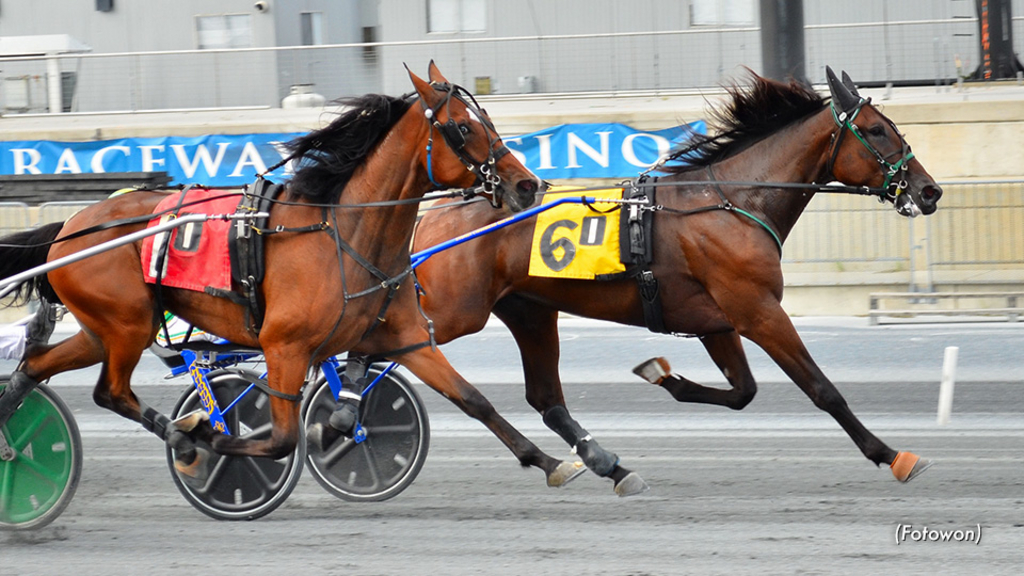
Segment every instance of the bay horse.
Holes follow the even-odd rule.
[[[272,204],[264,230],[265,275],[259,292],[263,302],[262,327],[255,330],[245,307],[232,300],[197,291],[163,286],[160,299],[143,277],[140,240],[58,268],[21,285],[16,296],[23,299],[36,294],[64,303],[83,330],[60,343],[35,349],[24,359],[1,400],[0,422],[5,421],[17,400],[5,396],[24,392],[57,373],[103,363],[93,396],[96,403],[142,425],[176,449],[178,471],[199,480],[208,477],[210,454],[195,445],[201,439],[220,455],[282,457],[293,451],[299,438],[299,399],[307,375],[326,358],[348,350],[395,359],[471,416],[480,420],[514,453],[522,465],[543,469],[549,485],[560,486],[585,469],[581,463],[560,461],[545,454],[496,413],[492,405],[455,371],[433,344],[430,326],[419,311],[408,250],[420,200],[431,189],[468,188],[480,180],[492,203],[517,212],[533,203],[545,184],[508,152],[487,115],[466,90],[447,81],[431,61],[428,82],[408,71],[415,91],[404,97],[369,95],[345,101],[349,108],[330,124],[290,143],[298,169],[280,198]],[[130,379],[143,351],[153,343],[165,308],[200,328],[242,346],[261,349],[266,359],[273,431],[265,438],[230,436],[214,431],[201,413],[176,423],[147,405],[131,390]],[[0,239],[0,278],[146,228],[165,193],[138,191],[111,198],[86,208],[65,222]]]
[[[911,152],[895,125],[859,93],[845,72],[841,82],[829,68],[830,101],[800,83],[781,83],[753,75],[749,86],[731,86],[729,101],[710,110],[719,133],[697,138],[674,155],[688,162],[660,179],[653,219],[653,260],[649,268],[657,282],[665,332],[697,335],[730,385],[728,389],[705,386],[669,372],[668,362],[656,358],[638,367],[637,373],[668,391],[677,401],[714,404],[740,410],[753,400],[757,387],[744,353],[741,336],[759,345],[820,408],[831,415],[872,463],[890,465],[898,480],[907,481],[929,464],[912,453],[893,450],[864,427],[810,355],[782,306],[783,278],[780,263],[782,245],[817,188],[794,189],[778,183],[841,183],[875,188],[905,216],[934,213],[942,191]],[[557,317],[559,311],[634,326],[647,326],[636,279],[601,281],[531,277],[528,272],[535,219],[529,219],[437,255],[420,266],[418,274],[425,291],[423,309],[437,322],[439,343],[481,330],[492,312],[509,328],[521,352],[527,402],[542,415],[545,423],[575,449],[593,472],[612,478],[620,496],[646,490],[643,480],[618,464],[618,457],[602,448],[567,412],[558,370],[559,348]],[[497,220],[501,215],[480,204],[449,204],[448,208],[427,212],[419,223],[414,240],[414,252]],[[724,181],[740,181],[748,185],[727,185]]]

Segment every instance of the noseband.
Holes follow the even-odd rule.
[[[431,85],[437,90],[445,93],[445,97],[432,109],[421,99],[421,103],[430,128],[427,146],[427,170],[429,179],[434,186],[440,189],[446,187],[435,181],[432,170],[432,153],[434,132],[435,128],[447,145],[470,172],[474,173],[482,184],[484,192],[493,194],[502,181],[496,170],[496,162],[509,153],[509,149],[503,144],[495,148],[495,144],[499,142],[496,130],[484,111],[479,106],[474,97],[462,86],[446,83],[431,82]],[[453,97],[463,103],[466,108],[474,113],[485,128],[488,138],[488,157],[482,162],[477,162],[468,155],[464,149],[466,142],[465,134],[452,117],[450,111],[450,103]],[[442,124],[438,118],[438,113],[443,107],[448,120]]]
[[[884,156],[866,140],[858,127],[853,122],[863,106],[870,104],[870,98],[861,98],[856,106],[850,111],[837,112],[834,98],[830,104],[831,113],[834,121],[839,130],[832,136],[832,148],[829,158],[827,168],[829,176],[834,178],[833,169],[842,140],[848,130],[874,155],[885,177],[882,188],[884,192],[884,198],[894,202],[899,195],[909,186],[906,177],[909,161],[915,157],[909,146],[892,121],[884,115],[882,115],[893,131],[899,137],[901,145],[901,158],[895,163],[888,162],[888,158],[897,152]],[[893,180],[899,174],[899,180],[895,184]]]

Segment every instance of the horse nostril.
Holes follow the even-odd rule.
[[[519,191],[525,194],[535,194],[538,188],[537,182],[532,179],[525,179],[518,182],[517,187]]]
[[[937,202],[942,195],[942,191],[940,187],[934,186],[929,185],[929,186],[924,187],[921,193],[921,196],[924,200],[932,202]]]

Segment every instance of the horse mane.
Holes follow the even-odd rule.
[[[327,126],[291,141],[285,146],[297,159],[297,169],[290,183],[290,190],[293,195],[304,197],[316,202],[336,202],[357,167],[362,164],[375,146],[408,109],[411,103],[409,99],[376,94],[368,94],[363,96],[337,100],[338,104],[349,108]]]
[[[735,84],[725,87],[731,99],[726,105],[711,105],[709,112],[710,119],[709,123],[716,133],[712,136],[696,134],[690,142],[671,152],[670,158],[685,161],[685,165],[665,167],[665,172],[680,173],[707,166],[732,156],[780,129],[822,109],[827,101],[810,87],[796,80],[784,83],[762,77],[749,70],[750,84],[746,86]]]

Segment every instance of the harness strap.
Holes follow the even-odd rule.
[[[162,291],[162,281],[164,273],[164,268],[171,244],[172,231],[163,233],[164,241],[161,246],[157,257],[154,281],[154,294],[157,312],[160,316],[161,329],[167,342],[171,342],[166,316],[161,312],[167,309],[163,304]],[[188,185],[181,192],[175,207],[169,212],[174,219],[178,216],[183,206],[187,194],[194,186]]]
[[[640,210],[637,205],[632,205],[627,213],[626,229],[630,260],[635,266],[634,270],[645,324],[649,331],[657,333],[668,333],[664,321],[658,281],[650,267],[653,257],[653,244],[652,240],[653,220],[648,210]],[[638,180],[639,186],[630,187],[629,199],[647,199],[653,206],[654,200],[655,188],[646,184],[646,175]],[[651,183],[658,182],[656,176]]]
[[[775,242],[781,259],[782,253],[782,241],[778,235],[766,222],[749,212],[735,206],[727,199],[713,173],[712,167],[709,164],[706,169],[708,175],[711,183],[718,194],[722,202],[716,208],[738,213],[752,220],[768,232]]]
[[[389,276],[360,254],[337,233],[333,228],[327,227],[325,229],[329,236],[333,239],[343,252],[347,254],[357,263],[368,271],[374,276],[383,282],[389,280]],[[326,209],[322,209],[324,220],[327,219]]]
[[[410,345],[389,351],[366,356],[366,363],[371,364],[386,359],[390,357],[402,355],[411,352],[424,348],[432,346],[432,340],[428,340],[426,341]]]
[[[654,276],[653,272],[645,267],[645,269],[640,270],[636,277],[645,323],[649,331],[657,333],[669,333],[665,325],[658,281]]]
[[[274,397],[279,398],[293,402],[300,402],[302,399],[302,394],[287,394],[273,389],[261,379],[247,379],[256,387],[267,394]]]
[[[251,233],[269,221],[269,217],[249,222],[240,219],[233,230],[229,247],[232,257],[232,277],[241,287],[246,306],[247,326],[249,330],[258,335],[264,318],[264,310],[260,302],[259,287],[262,283],[265,269],[263,253],[263,240],[260,234]],[[237,213],[246,213],[269,212],[271,200],[279,193],[282,188],[259,176],[244,196],[236,210]]]

